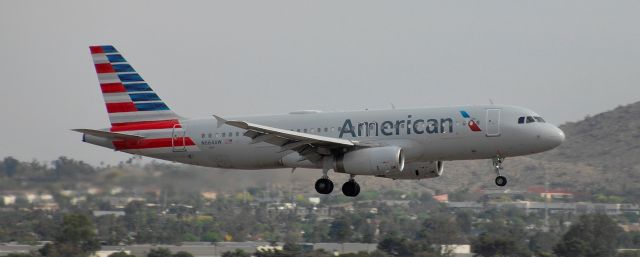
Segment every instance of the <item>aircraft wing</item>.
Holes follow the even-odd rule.
[[[302,156],[310,160],[315,161],[321,158],[320,154],[328,154],[330,149],[337,148],[352,147],[356,146],[358,142],[344,139],[328,137],[317,135],[287,130],[258,124],[237,120],[227,120],[215,115],[214,116],[218,121],[218,126],[224,124],[247,130],[244,135],[253,139],[251,143],[258,143],[263,142],[275,145],[281,147],[281,152],[292,150],[297,152]]]

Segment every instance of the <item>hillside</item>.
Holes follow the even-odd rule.
[[[626,106],[621,106],[611,111],[601,113],[592,117],[588,117],[581,121],[564,124],[560,128],[567,134],[567,141],[552,151],[534,157],[542,160],[573,163],[580,162],[612,172],[638,170],[640,163],[640,101]]]

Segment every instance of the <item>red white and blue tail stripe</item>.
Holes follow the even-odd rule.
[[[176,114],[168,107],[118,51],[111,44],[101,46],[91,46],[90,49],[111,124],[110,132],[114,135],[112,143],[116,150],[140,154],[158,154],[179,151],[197,151],[198,149],[194,141],[187,136],[180,122],[181,117]],[[119,138],[119,135],[139,135],[143,138],[133,139]]]
[[[110,45],[103,46],[91,46],[90,49],[100,85],[104,98],[111,123],[113,127],[133,125],[140,123],[163,121],[170,122],[179,118],[160,98],[116,49]]]

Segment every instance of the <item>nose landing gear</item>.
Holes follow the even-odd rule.
[[[495,179],[495,184],[498,186],[502,187],[506,185],[507,183],[507,178],[501,175],[500,171],[503,169],[502,164],[504,160],[504,158],[499,156],[497,156],[492,159],[494,168],[497,175],[497,177]]]

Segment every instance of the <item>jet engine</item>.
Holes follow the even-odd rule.
[[[403,171],[399,172],[393,171],[386,174],[376,175],[379,177],[383,177],[393,179],[413,179],[415,180],[420,179],[433,178],[441,176],[443,172],[443,161],[433,161],[431,162],[423,162],[407,163],[405,166]]]
[[[404,154],[402,148],[395,146],[387,146],[385,147],[381,147],[365,148],[345,153],[336,157],[334,164],[334,170],[337,172],[346,173],[356,175],[381,175],[393,172],[402,173],[404,166]]]

